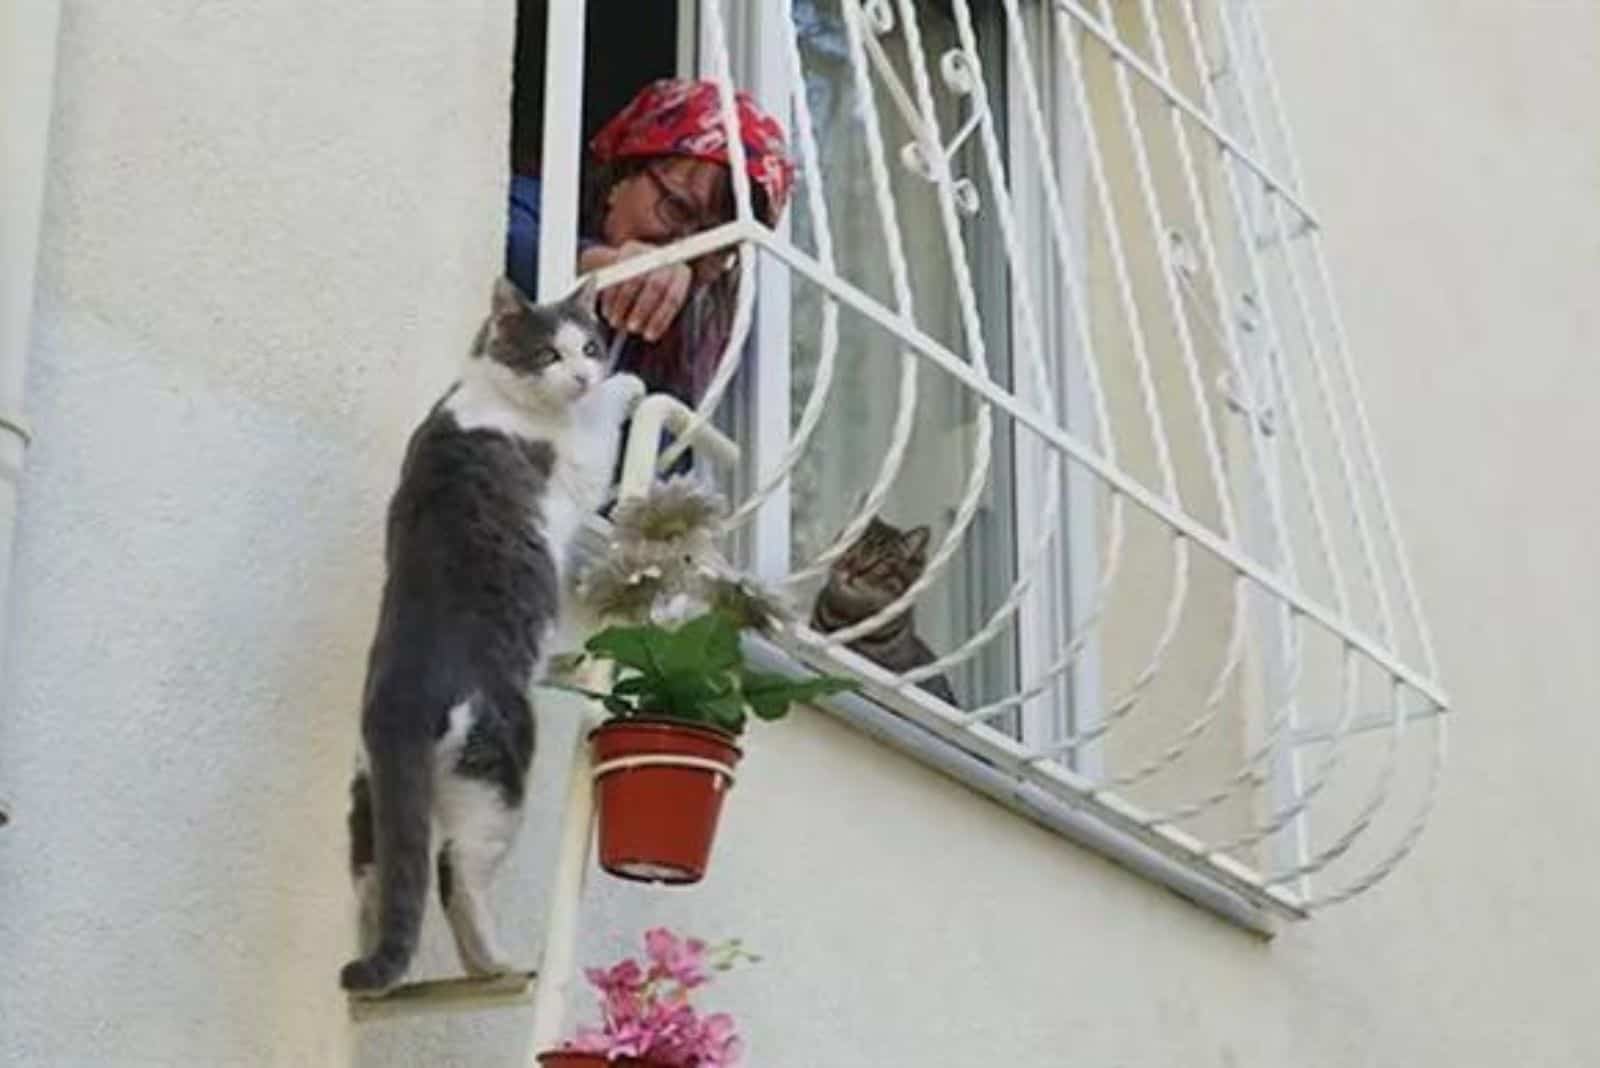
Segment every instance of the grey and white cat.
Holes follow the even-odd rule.
[[[388,514],[386,544],[387,577],[368,667],[362,718],[363,761],[352,784],[351,863],[361,909],[362,956],[344,966],[340,982],[349,991],[384,992],[404,976],[417,946],[434,859],[432,827],[440,829],[437,862],[440,895],[464,968],[475,976],[506,972],[488,906],[490,881],[517,833],[536,735],[530,688],[540,675],[558,618],[566,557],[584,518],[600,508],[611,483],[622,424],[645,387],[631,374],[606,378],[591,285],[556,304],[534,305],[504,278],[495,284],[490,312],[458,379],[412,435]]]
[[[815,598],[810,627],[824,633],[843,629],[875,614],[902,594],[925,570],[929,530],[925,525],[903,531],[874,516],[860,536],[831,566],[827,582]],[[848,648],[894,673],[903,673],[935,661],[936,655],[916,634],[912,608],[870,633],[846,644]],[[958,704],[948,679],[941,673],[920,681],[920,687],[953,706]]]

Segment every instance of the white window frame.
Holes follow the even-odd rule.
[[[744,453],[738,490],[748,492],[778,467],[789,444],[791,354],[791,281],[789,269],[769,256],[758,259],[756,315],[731,428]],[[1020,609],[1018,621],[1018,671],[1021,681],[1036,677],[1059,656],[1070,635],[1080,629],[1089,611],[1098,564],[1094,476],[1063,460],[1065,537],[1059,537]],[[785,34],[789,33],[783,4],[725,5],[736,80],[775,114],[788,114],[790,89]],[[1073,670],[1023,708],[1019,720],[1021,742],[1043,746],[1085,728],[1097,707],[1099,663],[1097,639],[1090,639]],[[744,530],[738,549],[747,566],[766,579],[780,579],[790,571],[790,498],[786,483],[771,495]],[[1043,452],[1022,429],[1013,436],[1013,548],[1019,558],[1038,538],[1037,517],[1020,503],[1045,497]],[[1090,425],[1080,360],[1053,370],[1073,427]],[[1059,115],[1072,113],[1068,87],[1055,74],[1049,35],[1036,32],[1029,39],[1041,43],[1033,60],[1037,72],[1047,72],[1052,98],[1044,103]],[[1043,195],[1032,178],[1012,189],[1020,228],[1046,227]],[[1036,295],[1049,292],[1058,271],[1047,255],[1034,267],[1029,284]],[[1063,340],[1072,334],[1063,310],[1046,315],[1041,308],[1044,337]],[[1093,775],[1099,770],[1098,747],[1091,743],[1075,754],[1074,769]],[[1061,15],[1045,0],[1032,0],[1026,14],[1041,27]],[[1036,174],[1016,165],[1024,138],[1010,137],[1012,174]],[[1008,107],[1019,116],[1022,103],[1014,80],[1007,80]],[[1059,160],[1070,132],[1053,123],[1060,139],[1053,148]],[[1083,199],[1071,196],[1068,209],[1081,219]],[[1081,174],[1071,184],[1075,195],[1085,182]],[[786,237],[789,225],[787,212],[778,229]],[[1069,352],[1069,346],[1050,345],[1050,351]],[[1009,337],[1018,337],[1016,322],[1010,323]]]

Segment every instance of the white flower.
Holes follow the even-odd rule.
[[[664,599],[659,599],[652,606],[650,612],[650,622],[665,627],[676,627],[703,613],[705,603],[683,591]]]

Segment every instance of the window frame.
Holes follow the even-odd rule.
[[[779,466],[788,447],[791,415],[791,276],[787,267],[769,255],[757,258],[755,314],[739,389],[726,427],[747,458],[736,478],[738,493],[747,493]],[[1063,461],[1064,483],[1058,534],[1017,614],[1017,671],[1020,681],[1036,677],[1058,657],[1069,635],[1082,629],[1092,608],[1093,578],[1098,572],[1097,520],[1094,476]],[[736,80],[775,114],[789,114],[788,5],[724,5]],[[1074,667],[1024,706],[1017,720],[1019,742],[1031,746],[1046,745],[1090,726],[1098,709],[1099,664],[1098,639],[1091,636]],[[780,485],[742,531],[736,551],[746,567],[769,581],[783,578],[791,568],[790,498],[787,483]],[[1038,536],[1037,519],[1021,502],[1044,499],[1043,449],[1021,431],[1012,434],[1012,552],[1017,564]],[[1058,138],[1051,151],[1063,159],[1063,123],[1055,120],[1072,112],[1069,87],[1056,73],[1047,20],[1064,17],[1043,0],[1025,0],[1036,73],[1048,73],[1047,122]],[[1011,136],[1006,147],[1010,172],[1028,177],[1011,188],[1020,229],[1048,225],[1036,170],[1019,166],[1027,139]],[[1073,426],[1088,426],[1091,418],[1079,360],[1053,368],[1059,397]],[[1047,293],[1059,271],[1047,255],[1030,266],[1028,282],[1034,293]],[[1071,328],[1062,309],[1040,310],[1044,338],[1068,339]],[[1073,769],[1092,776],[1101,768],[1097,744],[1089,743],[1074,754]],[[1004,93],[1008,120],[1023,108],[1016,80],[1008,78]],[[1009,300],[1011,320],[1005,326],[1013,350],[1018,336],[1015,303]],[[699,72],[710,77],[706,44],[702,34]],[[1083,196],[1070,197],[1075,218],[1084,218]],[[1007,64],[1014,62],[1015,42],[1006,34]],[[786,211],[777,232],[787,238],[790,213]],[[1073,193],[1082,188],[1087,175],[1075,172]],[[1048,351],[1069,352],[1066,344],[1048,346]]]

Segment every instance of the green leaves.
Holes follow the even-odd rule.
[[[676,632],[669,633],[667,671],[721,672],[739,666],[741,659],[738,632],[730,621],[719,613],[708,613],[685,622]]]
[[[660,672],[665,662],[672,633],[654,625],[611,626],[593,635],[584,648],[593,655],[612,660],[621,666],[644,672]]]
[[[748,713],[768,721],[782,718],[793,704],[856,688],[851,680],[826,676],[796,681],[783,675],[753,671],[744,666],[737,625],[723,613],[712,610],[673,629],[653,624],[613,626],[594,635],[584,646],[590,655],[613,661],[624,673],[607,694],[585,693],[619,717],[650,715],[713,726],[735,734],[742,732]]]
[[[761,719],[770,721],[779,719],[786,715],[792,703],[804,703],[832,694],[854,689],[856,684],[849,680],[827,676],[797,681],[783,675],[747,671],[742,672],[742,694],[752,713]]]

